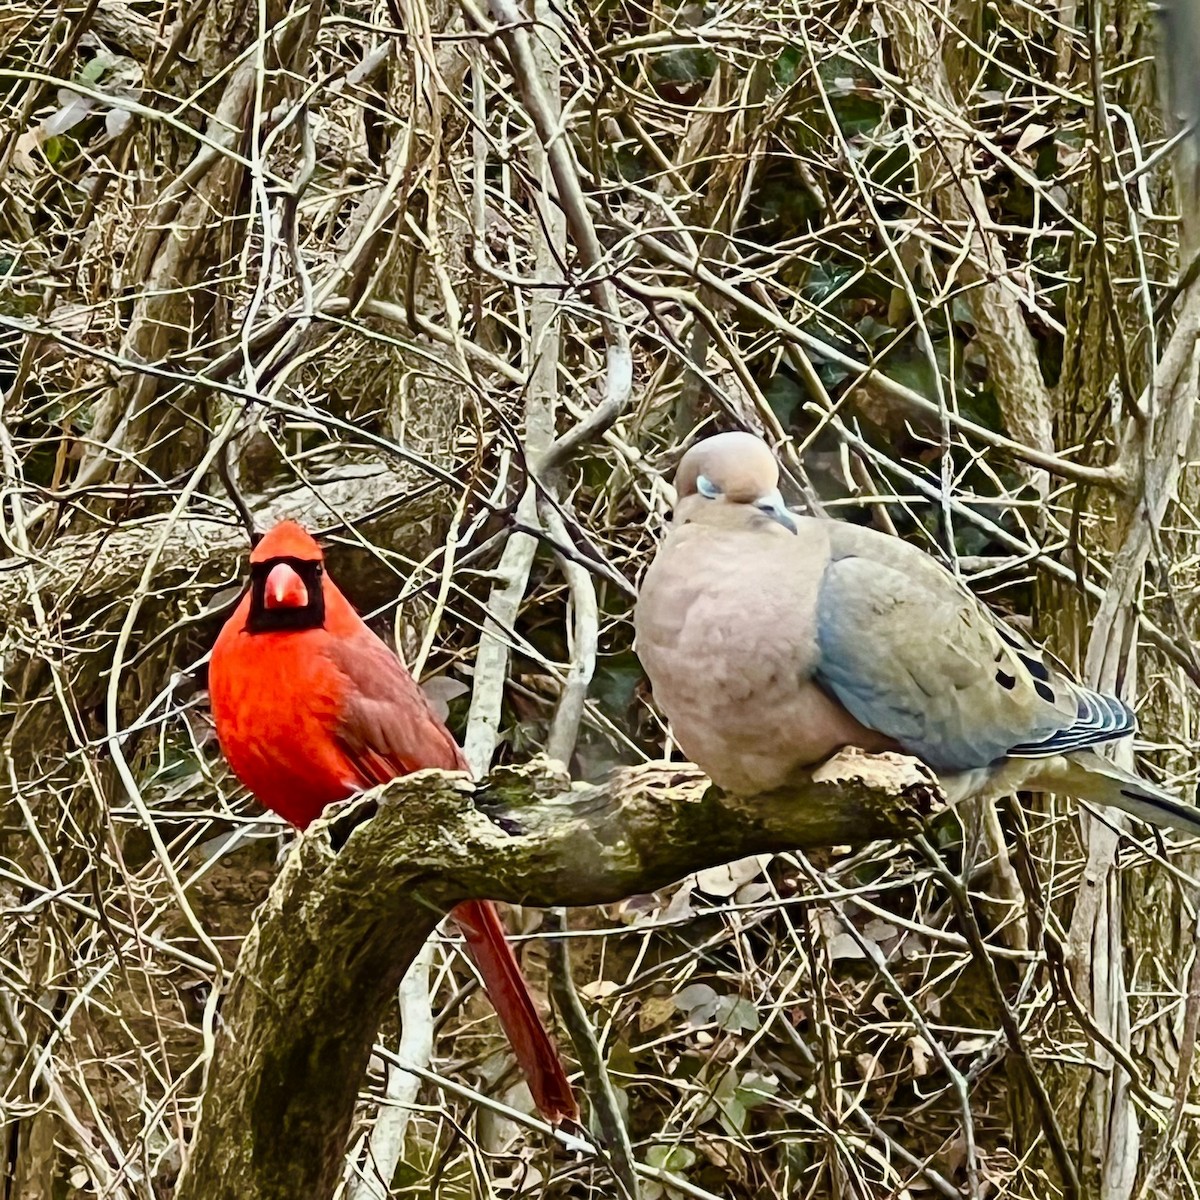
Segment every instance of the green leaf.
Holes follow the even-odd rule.
[[[881,101],[876,95],[873,81],[860,65],[847,58],[835,55],[820,64],[819,73],[832,106],[837,123],[848,136],[860,135],[871,131],[881,122],[883,111]]]
[[[778,221],[787,229],[809,229],[821,216],[821,211],[811,189],[799,181],[789,172],[785,175],[777,174],[764,180],[758,192],[757,201],[759,219],[767,223]]]
[[[631,1075],[637,1072],[638,1067],[627,1041],[620,1039],[611,1046],[608,1056],[608,1067],[611,1073],[621,1075]]]
[[[640,182],[646,179],[649,174],[649,170],[646,163],[641,156],[630,147],[623,145],[616,151],[615,162],[616,170],[621,179],[631,182]]]
[[[702,47],[688,47],[663,53],[653,60],[653,70],[659,79],[682,83],[709,82],[716,70],[716,58],[710,51]]]
[[[786,1138],[783,1143],[783,1157],[789,1174],[795,1179],[804,1175],[811,1168],[812,1158],[809,1145],[806,1141],[794,1138]]]
[[[868,133],[875,129],[882,119],[883,109],[878,100],[855,93],[850,93],[835,102],[833,108],[839,124],[845,133],[851,137]]]
[[[719,1103],[719,1120],[728,1133],[734,1136],[742,1133],[744,1129],[747,1115],[745,1107],[735,1097]]]
[[[758,1029],[760,1022],[759,1015],[756,1006],[749,1000],[734,996],[723,996],[718,999],[714,1016],[718,1028],[732,1032],[741,1032]]]
[[[696,1162],[696,1153],[684,1146],[659,1146],[650,1146],[646,1154],[646,1164],[654,1168],[665,1170],[675,1174],[680,1174]]]
[[[796,80],[799,75],[804,56],[800,46],[790,46],[785,47],[773,64],[772,73],[774,83],[781,89],[791,86]]]
[[[633,651],[629,650],[618,654],[604,657],[596,671],[590,694],[611,717],[623,717],[633,702],[635,693],[644,676],[640,663]]]
[[[77,82],[89,86],[94,86],[109,68],[110,62],[104,55],[98,54],[87,62],[78,73],[76,78]]]
[[[868,345],[874,347],[877,342],[895,333],[893,327],[877,320],[869,314],[858,323],[856,328],[858,333]]]
[[[778,372],[764,385],[763,394],[770,407],[782,425],[789,425],[795,412],[804,401],[805,393],[799,382],[786,372]]]
[[[937,395],[935,379],[927,357],[919,352],[907,361],[893,360],[888,366],[886,373],[892,380],[916,392],[931,401],[936,401]]]
[[[975,319],[972,307],[965,295],[955,295],[951,303],[951,316],[954,321],[975,327]]]
[[[821,262],[815,262],[810,269],[801,293],[808,299],[818,304],[839,290],[849,277],[850,271],[844,267],[840,269]]]
[[[751,1070],[743,1074],[735,1090],[734,1094],[739,1103],[747,1110],[766,1104],[779,1093],[779,1082],[777,1078]]]

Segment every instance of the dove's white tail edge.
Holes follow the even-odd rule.
[[[1091,803],[1119,808],[1130,815],[1157,827],[1172,829],[1186,835],[1200,837],[1200,808],[1183,802],[1171,794],[1094,753],[1079,756],[1071,763],[1075,795]]]

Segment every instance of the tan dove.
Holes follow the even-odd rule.
[[[906,751],[935,770],[951,802],[982,794],[1000,795],[1023,789],[1055,791],[1124,810],[1148,822],[1200,836],[1200,811],[1108,761],[1090,747],[1132,734],[1135,715],[1120,699],[1090,690],[1000,622],[954,576],[921,550],[899,539],[856,525],[792,514],[780,496],[776,461],[765,443],[746,433],[725,433],[699,442],[685,454],[676,474],[678,500],[671,530],[645,575],[635,612],[636,648],[681,749],[719,785],[742,796],[773,788],[846,746]]]

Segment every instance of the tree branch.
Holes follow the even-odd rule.
[[[29,604],[32,589],[68,604],[80,604],[80,597],[93,602],[130,595],[144,566],[146,547],[161,535],[162,523],[171,524],[158,566],[164,577],[221,581],[231,576],[237,560],[248,548],[247,532],[231,514],[227,519],[192,513],[177,520],[153,517],[140,522],[60,537],[44,550],[29,554],[23,571],[17,561],[5,561],[0,569],[0,609],[15,622]],[[299,520],[317,532],[327,526],[373,521],[375,540],[406,553],[422,554],[435,538],[429,527],[444,524],[445,498],[428,487],[433,477],[415,467],[373,461],[342,466],[336,473],[269,496],[247,497],[254,518],[262,529],[285,517]]]
[[[431,770],[408,776],[338,809],[304,836],[286,863],[245,942],[223,1010],[222,1029],[177,1200],[324,1200],[337,1185],[357,1094],[381,1018],[408,966],[445,912],[463,900],[482,897],[548,906],[600,904],[666,885],[692,872],[752,854],[900,837],[940,802],[932,777],[913,759],[846,752],[787,789],[743,800],[721,793],[695,767],[660,763],[617,772],[602,786],[576,786],[547,764],[495,770],[481,783]]]

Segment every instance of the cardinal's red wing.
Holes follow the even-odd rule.
[[[469,770],[463,754],[410,674],[388,648],[363,625],[359,634],[331,639],[327,654],[348,680],[337,735],[349,763],[361,776],[366,787],[424,768]],[[487,901],[470,901],[454,909],[493,1004],[540,1111],[553,1123],[577,1117],[577,1107],[555,1044],[546,1031],[493,905]]]
[[[377,784],[424,768],[468,771],[464,756],[445,726],[436,716],[423,692],[396,656],[364,626],[356,636],[329,639],[324,652],[348,680],[336,733],[351,763],[361,773],[365,785]]]

